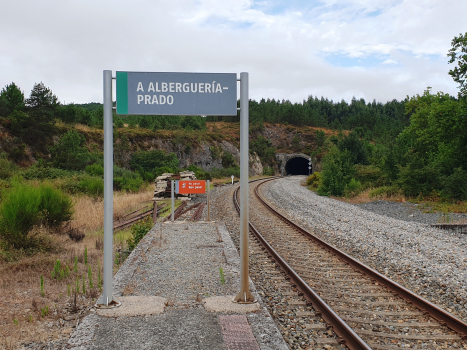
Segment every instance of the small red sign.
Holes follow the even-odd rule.
[[[206,185],[204,180],[189,180],[185,181],[177,181],[176,192],[179,194],[194,194],[205,193],[206,191]]]

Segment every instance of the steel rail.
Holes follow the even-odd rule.
[[[187,204],[186,202],[182,202],[179,207],[174,211],[174,221],[178,218],[180,213]],[[171,215],[169,215],[162,221],[165,222],[171,219]]]
[[[195,211],[189,221],[199,221],[200,217],[201,218],[203,210],[206,205],[206,203],[201,203],[201,204]]]
[[[371,350],[371,347],[367,344],[353,331],[351,327],[346,324],[319,296],[295,271],[274,249],[264,238],[254,226],[249,222],[250,229],[257,239],[261,243],[276,262],[290,278],[292,281],[303,294],[306,299],[310,302],[317,311],[321,313],[321,317],[329,324],[330,324],[337,335],[342,339],[341,342],[345,344],[350,350]],[[234,193],[234,204],[239,214],[240,212],[240,208],[237,197],[239,186]],[[264,182],[268,182],[277,178],[273,178]],[[254,180],[250,182],[259,181],[260,180]]]
[[[262,182],[254,191],[259,200],[272,212],[308,238],[314,241],[358,270],[386,287],[405,300],[420,309],[423,313],[428,314],[437,320],[442,324],[457,332],[463,338],[467,337],[467,323],[457,318],[445,310],[409,290],[392,280],[333,246],[327,243],[290,220],[275,210],[259,195],[258,188],[269,180]]]
[[[143,218],[152,214],[153,213],[153,209],[151,209],[138,215],[122,223],[118,224],[114,226],[113,227],[114,230],[122,228],[129,225],[130,224]]]

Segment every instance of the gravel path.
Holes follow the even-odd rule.
[[[380,200],[362,204],[353,204],[356,206],[367,211],[401,220],[412,222],[417,222],[429,225],[438,223],[442,217],[442,213],[435,213],[423,212],[431,210],[428,208],[424,208],[420,205],[411,203],[400,203]],[[467,219],[467,214],[462,214],[450,213],[449,216],[450,222]]]
[[[420,216],[408,217],[412,213],[402,211],[403,206],[384,203],[369,204],[358,206],[319,196],[299,184],[305,177],[289,177],[275,181],[263,186],[263,195],[283,213],[290,218],[323,239],[401,284],[463,319],[467,321],[467,235],[458,234],[431,228],[425,223],[403,221],[399,219],[411,219]],[[381,215],[377,213],[384,213],[392,216]],[[423,218],[421,222],[430,222]],[[414,208],[406,207],[409,211]]]

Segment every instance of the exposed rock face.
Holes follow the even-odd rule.
[[[255,153],[249,155],[249,175],[251,176],[262,175],[263,173],[263,166],[258,155]]]
[[[231,153],[237,164],[240,165],[240,152],[233,144],[226,141],[210,144],[203,142],[200,146],[187,148],[185,145],[177,144],[174,145],[170,140],[153,139],[146,144],[147,150],[152,150],[157,149],[164,150],[168,153],[172,152],[176,154],[179,161],[180,168],[185,168],[190,165],[194,165],[206,171],[211,171],[215,168],[219,169],[222,168],[222,159],[218,158],[214,159],[211,152],[210,147],[217,147],[221,148],[223,152]],[[250,176],[263,175],[263,166],[257,154],[255,153],[249,156],[249,172]],[[128,151],[128,157],[131,157],[131,153]]]

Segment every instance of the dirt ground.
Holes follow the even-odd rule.
[[[60,348],[67,340],[79,321],[90,311],[101,291],[100,277],[103,273],[103,240],[102,235],[103,203],[84,197],[76,199],[73,226],[80,227],[86,235],[82,241],[74,242],[67,234],[52,234],[39,229],[38,234],[44,238],[44,249],[39,249],[33,256],[17,251],[1,253],[5,258],[0,261],[0,349],[41,348]],[[116,195],[114,199],[114,216],[118,217],[147,204],[147,200],[152,198],[153,188],[139,194]],[[128,235],[123,232],[114,234],[114,249],[118,249]],[[118,262],[114,267],[114,273],[118,268]],[[58,259],[61,267],[56,269]],[[54,269],[58,271],[53,279]],[[43,280],[43,286],[41,289],[41,275]]]

